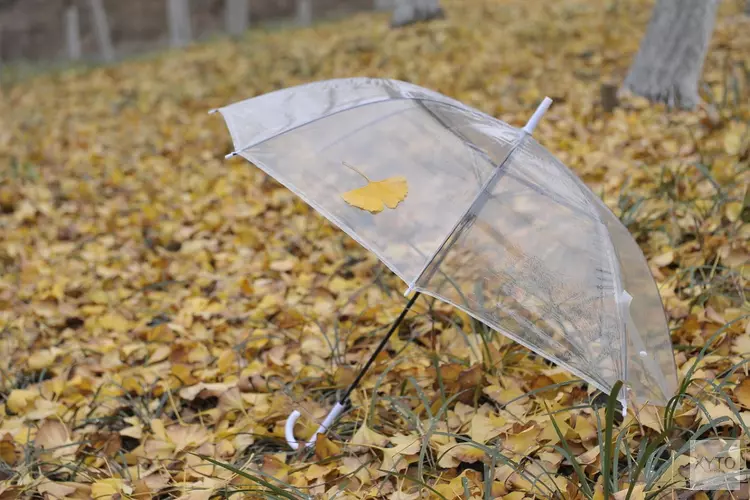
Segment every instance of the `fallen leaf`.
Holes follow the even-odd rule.
[[[417,454],[420,450],[422,441],[419,436],[409,435],[396,435],[388,439],[394,446],[383,449],[383,460],[381,466],[382,470],[390,471],[394,470],[399,471],[405,469],[408,465],[408,456]]]
[[[102,328],[119,332],[125,332],[129,330],[130,326],[130,322],[121,315],[116,313],[108,313],[99,318],[99,324]]]
[[[674,259],[674,252],[670,250],[662,254],[651,259],[652,264],[658,267],[664,267],[672,263]]]
[[[21,412],[31,404],[39,395],[38,391],[23,389],[14,389],[9,394],[6,401],[6,406],[9,411],[16,414]]]
[[[121,498],[122,495],[128,495],[132,493],[132,489],[123,479],[117,478],[108,478],[104,479],[101,479],[93,483],[91,487],[91,491],[92,497],[98,500]]]
[[[324,460],[337,455],[341,454],[341,448],[335,443],[328,438],[326,434],[318,434],[314,446],[316,457],[320,460]]]
[[[49,498],[63,499],[73,494],[78,490],[74,487],[60,482],[46,481],[36,486],[38,491]]]
[[[350,205],[374,213],[378,213],[382,211],[385,206],[391,209],[395,209],[399,203],[405,199],[408,193],[408,186],[406,178],[402,176],[395,176],[379,181],[372,181],[366,177],[367,185],[363,187],[352,190],[342,194],[342,198]]]
[[[34,442],[37,447],[43,450],[48,450],[52,452],[53,456],[60,456],[73,454],[76,451],[70,438],[70,432],[66,425],[58,420],[47,420],[41,425],[36,434]]]
[[[746,378],[733,389],[733,393],[739,403],[746,408],[750,409],[750,378]]]
[[[362,452],[369,448],[381,448],[385,446],[388,441],[387,437],[378,433],[370,428],[365,424],[362,424],[349,441],[350,446],[359,447]]]
[[[503,416],[489,415],[481,415],[477,413],[472,417],[470,431],[470,438],[474,441],[483,444],[495,437],[500,435],[507,423],[507,421]]]

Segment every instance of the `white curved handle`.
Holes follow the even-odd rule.
[[[291,413],[287,419],[285,426],[285,435],[287,442],[292,449],[296,450],[300,447],[294,436],[294,431],[293,433],[294,426],[297,420],[301,415],[299,411],[296,410]]]
[[[318,434],[324,434],[335,420],[343,411],[345,409],[345,405],[337,402],[326,417],[315,433],[305,446],[308,447],[312,446],[315,442]],[[299,449],[299,444],[294,435],[294,426],[296,422],[301,415],[299,411],[295,410],[288,416],[285,426],[285,435],[287,442],[291,448],[295,450]]]

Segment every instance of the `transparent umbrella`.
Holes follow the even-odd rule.
[[[268,173],[370,251],[407,284],[411,300],[358,377],[317,431],[323,434],[345,407],[350,393],[420,293],[444,300],[607,393],[619,379],[627,383],[619,395],[624,408],[628,400],[664,405],[676,390],[677,378],[669,332],[660,296],[643,254],[625,227],[583,182],[530,135],[551,102],[547,97],[522,129],[514,127],[441,94],[404,82],[384,79],[354,78],[323,81],[280,90],[219,108],[233,140],[234,152]],[[293,427],[299,413],[294,411],[287,423],[287,441],[296,449]],[[351,195],[366,186],[369,205]]]

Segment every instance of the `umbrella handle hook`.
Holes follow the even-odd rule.
[[[305,447],[309,447],[313,445],[317,438],[318,434],[325,434],[335,420],[344,410],[346,405],[338,401],[331,410],[310,440],[305,445]],[[291,448],[295,450],[299,449],[300,444],[296,439],[294,435],[294,426],[301,414],[298,410],[294,410],[289,416],[286,421],[285,428],[285,435],[287,442]]]

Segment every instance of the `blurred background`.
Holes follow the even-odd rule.
[[[169,46],[178,46],[226,33],[239,34],[251,26],[306,25],[317,20],[341,17],[355,12],[389,8],[389,0],[241,0],[111,0],[0,0],[0,63],[45,62],[71,60],[110,60]]]

